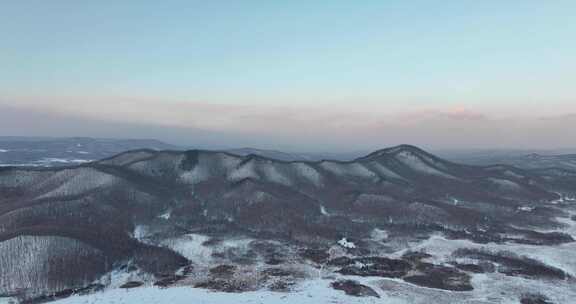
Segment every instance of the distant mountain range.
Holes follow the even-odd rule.
[[[0,166],[65,166],[93,161],[109,157],[127,151],[140,149],[163,150],[186,150],[192,147],[174,145],[151,139],[108,139],[83,137],[65,138],[35,137],[0,137]],[[294,161],[299,160],[310,161],[326,159],[349,160],[358,157],[362,153],[291,153],[272,150],[249,148],[225,149],[224,151],[243,156],[251,154],[286,161]]]
[[[461,152],[447,151],[441,154],[452,160],[458,162],[475,165],[505,164],[526,169],[535,169],[558,168],[576,170],[576,152],[569,150],[560,150],[556,151],[539,151],[535,152],[523,151],[471,151]]]
[[[183,151],[194,147],[174,145],[151,139],[105,139],[81,137],[73,138],[25,137],[0,137],[0,166],[66,166],[88,162],[110,157],[126,151],[141,149]],[[553,167],[576,170],[576,150],[563,149],[565,150],[536,151],[524,150],[441,150],[435,153],[453,162],[483,166],[497,164],[504,164],[526,169],[544,169]],[[216,150],[242,156],[255,155],[283,161],[314,161],[327,160],[348,161],[353,160],[368,153],[362,151],[350,152],[327,152],[321,153],[299,152],[286,152],[275,150],[245,147],[232,149]]]
[[[75,166],[38,168],[7,167],[0,170],[0,295],[31,299],[69,290],[82,290],[106,274],[123,269],[137,270],[150,280],[179,279],[184,268],[200,263],[188,255],[181,242],[192,234],[210,235],[216,243],[236,235],[273,243],[290,248],[324,248],[340,240],[341,246],[360,256],[382,251],[382,243],[374,241],[375,233],[386,231],[387,244],[406,244],[440,233],[454,239],[466,239],[476,243],[507,242],[539,246],[560,244],[573,241],[570,235],[552,231],[563,226],[555,218],[568,215],[562,207],[576,200],[576,174],[568,170],[525,170],[506,165],[476,166],[457,164],[437,157],[414,146],[403,145],[378,151],[351,161],[296,161],[275,159],[243,150],[243,156],[226,152],[198,150],[180,151],[162,151],[143,149],[125,152],[108,158]],[[115,142],[99,141],[75,139],[66,146],[57,145],[75,153],[117,149]],[[224,252],[218,258],[241,265],[241,258]],[[160,143],[133,141],[132,145],[154,144],[158,149],[171,148]],[[426,285],[419,280],[406,277],[407,269],[394,275]],[[344,273],[361,273],[368,270],[348,269]],[[406,262],[394,262],[406,269],[412,266]],[[248,260],[261,256],[255,250]],[[274,256],[281,264],[286,257]],[[314,258],[314,253],[306,253],[303,257]],[[449,270],[461,278],[460,272]],[[271,259],[263,253],[262,260]]]
[[[182,148],[155,140],[141,139],[101,139],[81,137],[71,138],[27,137],[8,137],[4,136],[0,138],[0,165],[25,166],[62,166],[82,163],[108,157],[125,151],[145,148],[159,150],[174,150]]]

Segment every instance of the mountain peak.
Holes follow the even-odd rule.
[[[402,144],[397,146],[381,149],[371,153],[366,156],[356,159],[359,160],[365,160],[383,157],[387,157],[395,155],[402,153],[408,153],[420,156],[432,156],[431,154],[418,147],[412,145],[406,144]]]

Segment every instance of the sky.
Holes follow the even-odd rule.
[[[572,0],[497,0],[471,1],[388,0],[331,1],[181,0],[152,1],[0,0],[0,135],[75,136],[154,138],[179,144],[226,147],[249,146],[299,151],[349,151],[379,148],[404,143],[433,148],[563,148],[576,146],[569,138],[576,129],[576,2]]]

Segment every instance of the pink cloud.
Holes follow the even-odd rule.
[[[403,111],[392,111],[384,107],[355,107],[301,106],[235,105],[200,103],[121,100],[83,104],[53,104],[51,112],[67,118],[73,117],[111,123],[161,127],[165,130],[172,129],[179,130],[178,137],[187,140],[189,144],[194,144],[194,135],[186,139],[183,130],[201,130],[214,134],[215,142],[225,137],[229,141],[232,135],[235,143],[244,142],[243,146],[254,144],[264,148],[292,147],[298,150],[328,150],[332,149],[347,150],[374,149],[401,143],[409,143],[431,147],[526,147],[544,144],[558,146],[563,144],[562,139],[553,135],[576,129],[572,118],[576,116],[564,115],[564,119],[543,119],[517,116],[497,117],[477,109],[458,106],[447,108],[414,108]],[[44,107],[30,106],[36,112],[49,111]],[[73,124],[81,123],[82,119],[74,119]],[[97,134],[98,129],[92,129],[90,134]],[[224,133],[231,136],[217,136]],[[12,129],[16,130],[18,126],[14,125]]]

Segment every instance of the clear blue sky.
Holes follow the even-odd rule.
[[[474,111],[515,115],[514,110],[525,105],[544,113],[561,114],[571,110],[576,98],[576,0],[393,1],[239,1],[146,1],[8,0],[0,2],[0,100],[13,106],[33,100],[59,107],[59,101],[72,98],[75,103],[112,104],[119,98],[142,99],[150,109],[171,102],[210,105],[252,105],[285,107],[333,105],[358,109],[364,107],[394,108],[398,113],[422,109],[452,112]]]

